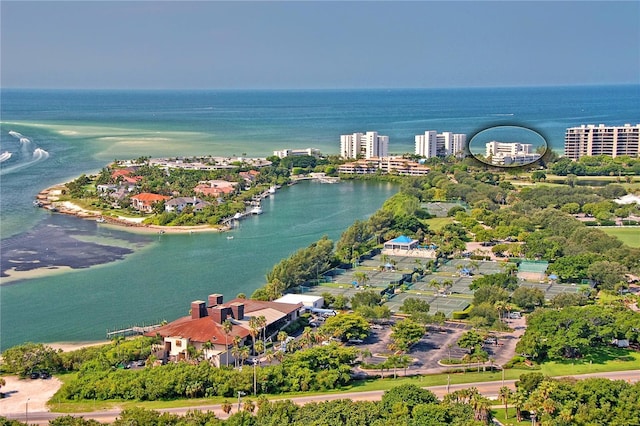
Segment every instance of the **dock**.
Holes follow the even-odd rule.
[[[114,330],[111,331],[107,330],[106,335],[107,339],[111,339],[115,337],[125,337],[129,336],[142,335],[146,333],[154,330],[162,326],[162,323],[146,326],[131,326],[131,327]]]

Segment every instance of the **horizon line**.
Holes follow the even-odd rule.
[[[340,87],[330,88],[308,87],[288,88],[284,87],[266,88],[249,87],[245,88],[144,88],[111,87],[109,88],[99,87],[0,87],[2,91],[10,90],[21,91],[95,91],[145,91],[149,92],[158,91],[172,92],[197,91],[298,91],[386,91],[409,90],[465,90],[488,89],[511,89],[534,88],[564,88],[597,87],[636,86],[640,87],[640,82],[629,82],[625,83],[588,83],[562,84],[518,85],[490,86],[451,86],[429,87],[412,87],[408,86],[396,87]]]

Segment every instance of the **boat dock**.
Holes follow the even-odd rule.
[[[150,331],[152,331],[162,326],[163,325],[159,323],[154,325],[144,326],[131,326],[131,327],[114,330],[111,331],[107,330],[106,335],[109,340],[115,337],[120,337],[120,336],[124,337],[138,335],[142,335]]]

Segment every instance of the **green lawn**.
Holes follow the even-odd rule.
[[[492,412],[493,416],[505,426],[518,426],[520,425],[527,426],[531,425],[531,421],[527,418],[525,418],[520,422],[517,421],[516,416],[516,409],[510,406],[507,411],[508,413],[508,417],[509,418],[505,419],[504,405],[499,409],[497,404],[492,407]]]
[[[452,223],[454,219],[451,217],[435,217],[433,218],[428,219],[425,221],[428,225],[430,230],[437,231],[441,230],[445,225]]]
[[[544,363],[541,367],[541,372],[546,375],[553,376],[558,376],[591,373],[640,369],[640,353],[625,349],[621,349],[610,347],[603,349],[596,354],[588,355],[579,360],[551,361]]]
[[[600,229],[609,235],[613,236],[617,238],[627,245],[631,247],[640,247],[640,227],[601,227]]]

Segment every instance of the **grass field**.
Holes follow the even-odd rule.
[[[598,229],[600,229],[608,234],[617,238],[627,245],[631,247],[640,247],[640,227],[603,227]]]
[[[441,230],[444,226],[448,224],[453,223],[453,218],[451,217],[441,217],[443,218],[435,217],[437,218],[432,218],[425,220],[428,225],[430,230],[437,231]]]

